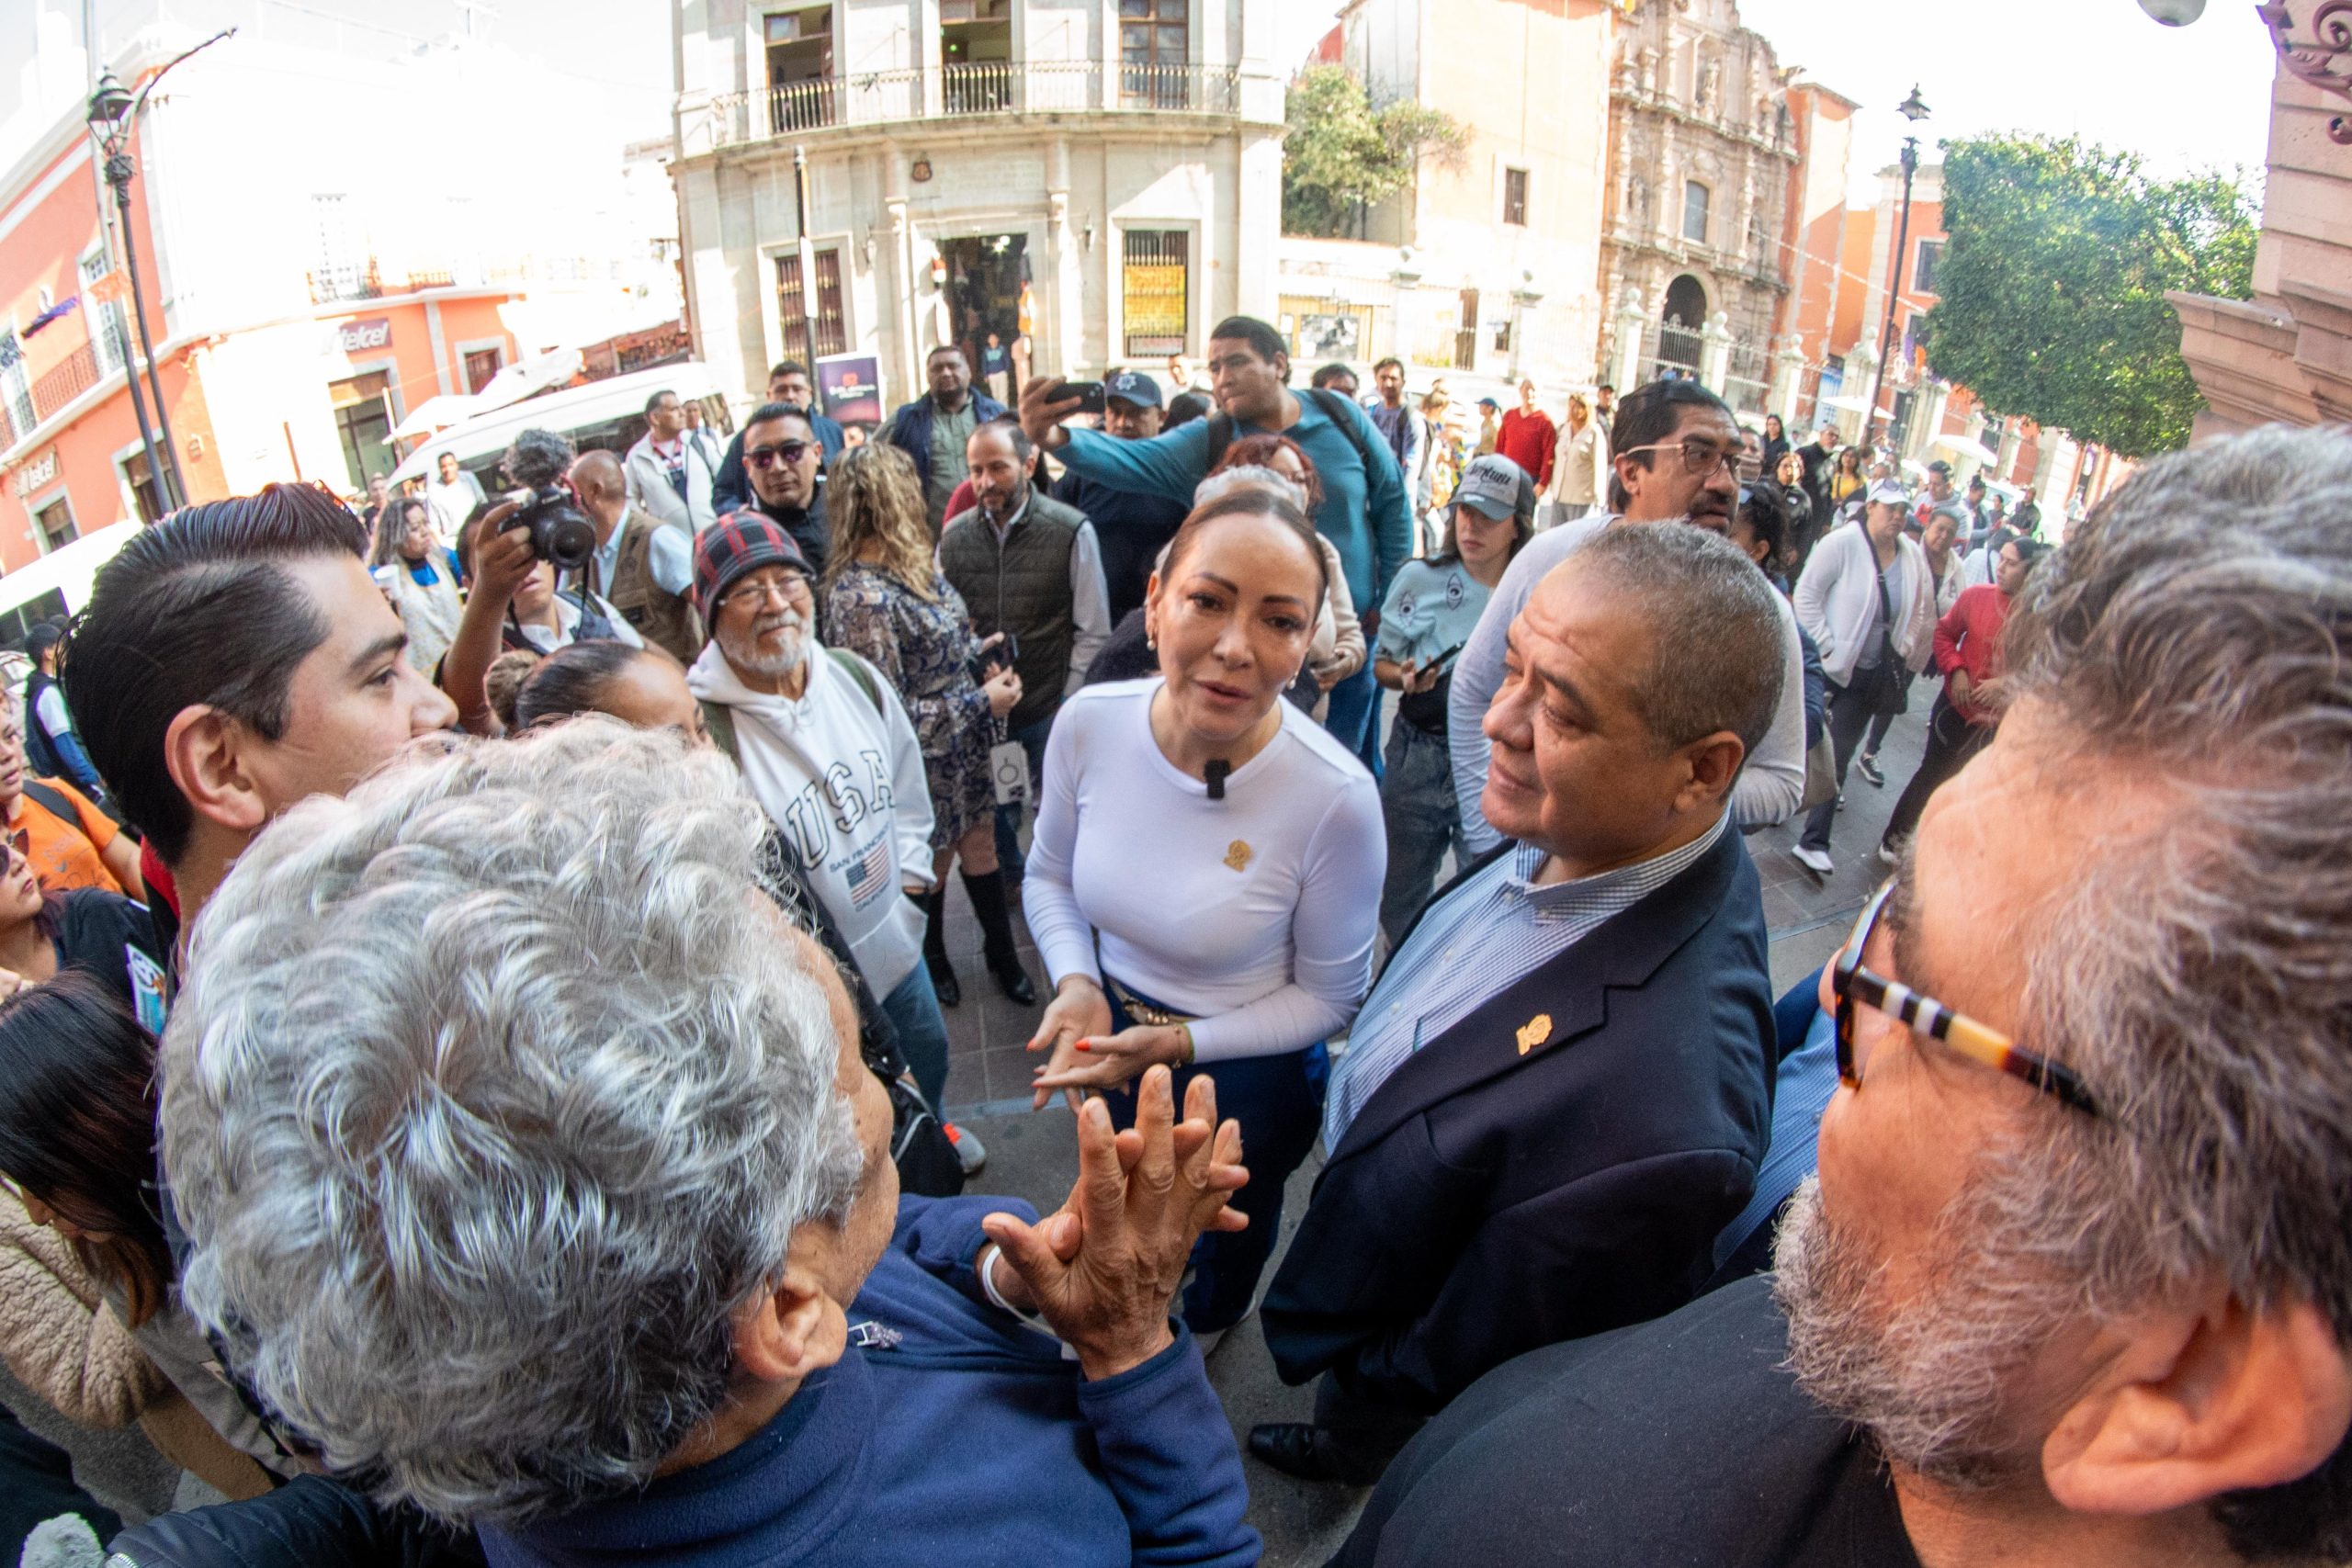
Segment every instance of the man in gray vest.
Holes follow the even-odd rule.
[[[1008,718],[1009,735],[1027,750],[1034,789],[1052,721],[1066,694],[1082,683],[1083,672],[1110,633],[1107,591],[1096,532],[1085,515],[1033,486],[1037,451],[1017,420],[1004,416],[980,424],[968,440],[966,456],[977,504],[947,520],[938,553],[942,570],[967,604],[975,631],[982,638],[1002,632],[1013,645],[1023,696]],[[1017,842],[1018,806],[998,810],[999,853],[1010,880],[1018,881],[1023,863]]]
[[[690,599],[692,541],[684,529],[659,521],[629,502],[623,462],[609,451],[593,450],[577,458],[568,474],[583,513],[597,528],[598,547],[594,556],[596,589],[645,640],[668,651],[684,665],[691,665],[703,649],[704,627]]]

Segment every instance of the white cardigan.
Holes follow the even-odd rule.
[[[1796,617],[1816,644],[1826,678],[1840,688],[1850,682],[1865,635],[1876,621],[1878,595],[1876,554],[1864,525],[1839,525],[1822,538],[1813,550],[1792,595]],[[1924,669],[1931,653],[1936,611],[1925,554],[1917,543],[1906,537],[1898,539],[1899,589],[1893,596],[1894,650],[1914,671]]]

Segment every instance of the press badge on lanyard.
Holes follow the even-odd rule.
[[[165,979],[163,970],[136,947],[127,945],[125,951],[136,1017],[142,1027],[152,1034],[160,1036],[164,1030],[166,1017]]]
[[[997,805],[1009,806],[1025,801],[1029,792],[1029,762],[1026,750],[1020,742],[1009,740],[994,745],[989,755],[989,767]]]

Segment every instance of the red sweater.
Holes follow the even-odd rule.
[[[1965,669],[1974,688],[2000,673],[1999,640],[2012,601],[1995,584],[1980,584],[1965,589],[1936,626],[1933,640],[1934,661],[1946,678],[1948,697],[1951,674]],[[1990,723],[1994,716],[1972,703],[1952,699],[1952,705],[1971,725]]]
[[[1498,440],[1497,452],[1511,459],[1534,479],[1538,491],[1548,485],[1554,464],[1557,429],[1545,412],[1513,409],[1502,416]]]

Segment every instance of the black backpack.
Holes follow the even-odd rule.
[[[1351,400],[1327,389],[1305,389],[1296,395],[1309,400],[1346,434],[1357,452],[1366,478],[1367,493],[1377,465],[1363,424],[1360,423]],[[1236,427],[1231,416],[1220,411],[1208,419],[1208,449],[1206,471],[1214,471],[1232,442]]]
[[[23,715],[21,729],[29,773],[46,777],[62,776],[64,769],[38,711],[39,699],[48,688],[58,682],[37,666],[27,678],[23,694]]]

